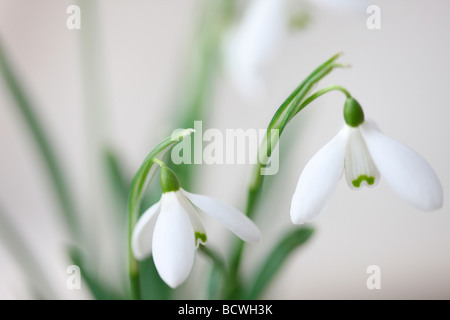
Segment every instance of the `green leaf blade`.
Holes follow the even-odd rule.
[[[88,287],[91,293],[96,300],[124,300],[126,297],[106,287],[93,276],[88,272],[88,268],[86,267],[81,253],[78,249],[72,247],[68,250],[72,263],[80,268],[81,275],[85,283]]]
[[[44,129],[44,126],[38,116],[37,108],[29,97],[29,93],[21,81],[19,75],[14,68],[0,39],[0,74],[3,78],[6,86],[23,120],[30,131],[32,137],[41,156],[51,183],[60,205],[68,229],[75,240],[79,240],[81,229],[78,213],[65,176],[64,177],[62,166],[53,145]]]
[[[279,271],[289,256],[297,249],[306,243],[314,233],[314,229],[309,227],[301,227],[290,232],[275,246],[268,256],[254,282],[249,294],[248,299],[258,299]]]

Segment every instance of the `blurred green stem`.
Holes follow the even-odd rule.
[[[183,88],[180,92],[179,100],[175,109],[175,124],[176,128],[184,128],[193,127],[194,121],[200,120],[206,123],[208,116],[208,112],[212,107],[212,95],[214,90],[215,78],[220,62],[220,52],[224,37],[233,17],[234,11],[234,0],[201,1],[204,6],[201,18],[198,25],[190,54],[188,58],[187,69]],[[182,164],[180,165],[171,165],[170,167],[174,170],[186,189],[191,189],[193,177],[195,174],[195,166]]]
[[[255,278],[254,282],[245,298],[251,300],[259,299],[262,294],[276,275],[280,270],[284,263],[291,254],[295,250],[308,241],[314,232],[314,229],[307,227],[299,227],[283,234],[283,236],[277,245],[274,246],[274,247],[265,260],[261,265],[260,270]]]
[[[202,253],[210,259],[212,263],[211,272],[209,277],[209,281],[207,289],[207,295],[208,299],[216,299],[220,298],[220,291],[219,289],[224,279],[226,279],[228,272],[227,266],[224,260],[216,251],[205,245],[200,245],[199,250]]]
[[[12,66],[8,58],[0,40],[0,71],[5,81],[5,83],[21,115],[31,132],[40,153],[43,159],[54,189],[63,212],[67,227],[71,233],[73,239],[78,242],[80,235],[80,225],[77,216],[76,209],[67,184],[62,173],[62,170],[55,153],[43,129],[43,127],[35,113],[36,108],[34,108],[26,93],[26,92]]]
[[[228,272],[225,261],[223,259],[219,254],[207,246],[203,245],[199,246],[199,251],[206,255],[206,256],[210,258],[213,263],[217,268],[219,270],[224,274],[225,276]]]
[[[8,250],[17,263],[24,272],[29,282],[41,297],[47,299],[57,299],[58,296],[51,284],[52,282],[41,263],[41,259],[36,256],[35,252],[27,243],[26,239],[23,238],[20,231],[1,207],[0,208],[0,238],[2,243]]]

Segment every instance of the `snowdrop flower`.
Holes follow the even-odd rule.
[[[137,260],[141,260],[152,254],[156,268],[160,276],[170,287],[174,288],[181,284],[188,276],[193,266],[196,248],[201,244],[206,244],[207,237],[205,228],[201,220],[197,209],[204,211],[223,224],[240,238],[248,242],[258,242],[261,237],[258,227],[246,216],[238,210],[222,202],[203,195],[193,194],[181,189],[176,175],[166,166],[161,166],[161,185],[163,193],[160,200],[143,213],[136,225],[132,235],[132,251]]]
[[[362,109],[358,102],[352,98],[347,98],[344,109],[344,116],[346,123],[339,133],[318,152],[314,156],[305,167],[299,179],[291,205],[291,218],[293,223],[300,224],[309,222],[318,217],[325,209],[331,198],[344,171],[349,186],[353,189],[359,189],[364,185],[374,187],[382,176],[400,197],[419,209],[427,211],[438,209],[443,205],[443,192],[439,179],[428,163],[418,154],[406,146],[380,132],[374,123],[365,121]]]
[[[246,99],[252,99],[263,92],[264,87],[261,77],[261,69],[265,67],[274,57],[287,32],[287,19],[285,11],[285,0],[253,0],[246,12],[240,24],[236,29],[232,30],[225,40],[224,49],[226,71],[236,88]]]

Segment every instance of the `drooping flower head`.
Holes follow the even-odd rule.
[[[363,186],[375,187],[382,176],[399,196],[417,208],[426,211],[439,209],[443,202],[443,192],[439,179],[431,167],[423,158],[410,148],[381,133],[373,121],[366,121],[361,107],[355,99],[348,97],[344,107],[344,118],[346,123],[339,133],[318,152],[313,156],[304,169],[299,179],[291,204],[291,218],[294,223],[300,224],[312,221],[324,211],[331,198],[344,171],[349,186],[353,189],[359,189]]]
[[[206,230],[197,209],[207,213],[220,222],[242,239],[249,242],[258,242],[261,237],[259,229],[248,217],[230,205],[203,195],[189,193],[180,187],[179,181],[173,171],[163,165],[161,169],[161,185],[163,193],[160,200],[143,213],[136,225],[132,237],[132,248],[134,256],[139,260],[145,259],[152,254],[157,271],[163,280],[172,288],[176,287],[186,280],[192,269],[194,262],[196,248],[201,244],[206,244],[207,240]]]

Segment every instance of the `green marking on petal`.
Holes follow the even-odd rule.
[[[195,241],[196,245],[198,245],[200,240],[200,243],[205,244],[206,244],[207,240],[207,238],[206,234],[202,233],[198,231],[195,231]]]
[[[375,181],[375,177],[370,177],[365,175],[361,175],[356,179],[352,181],[352,183],[355,188],[359,188],[362,182],[365,181],[369,184],[367,185],[373,185]]]

